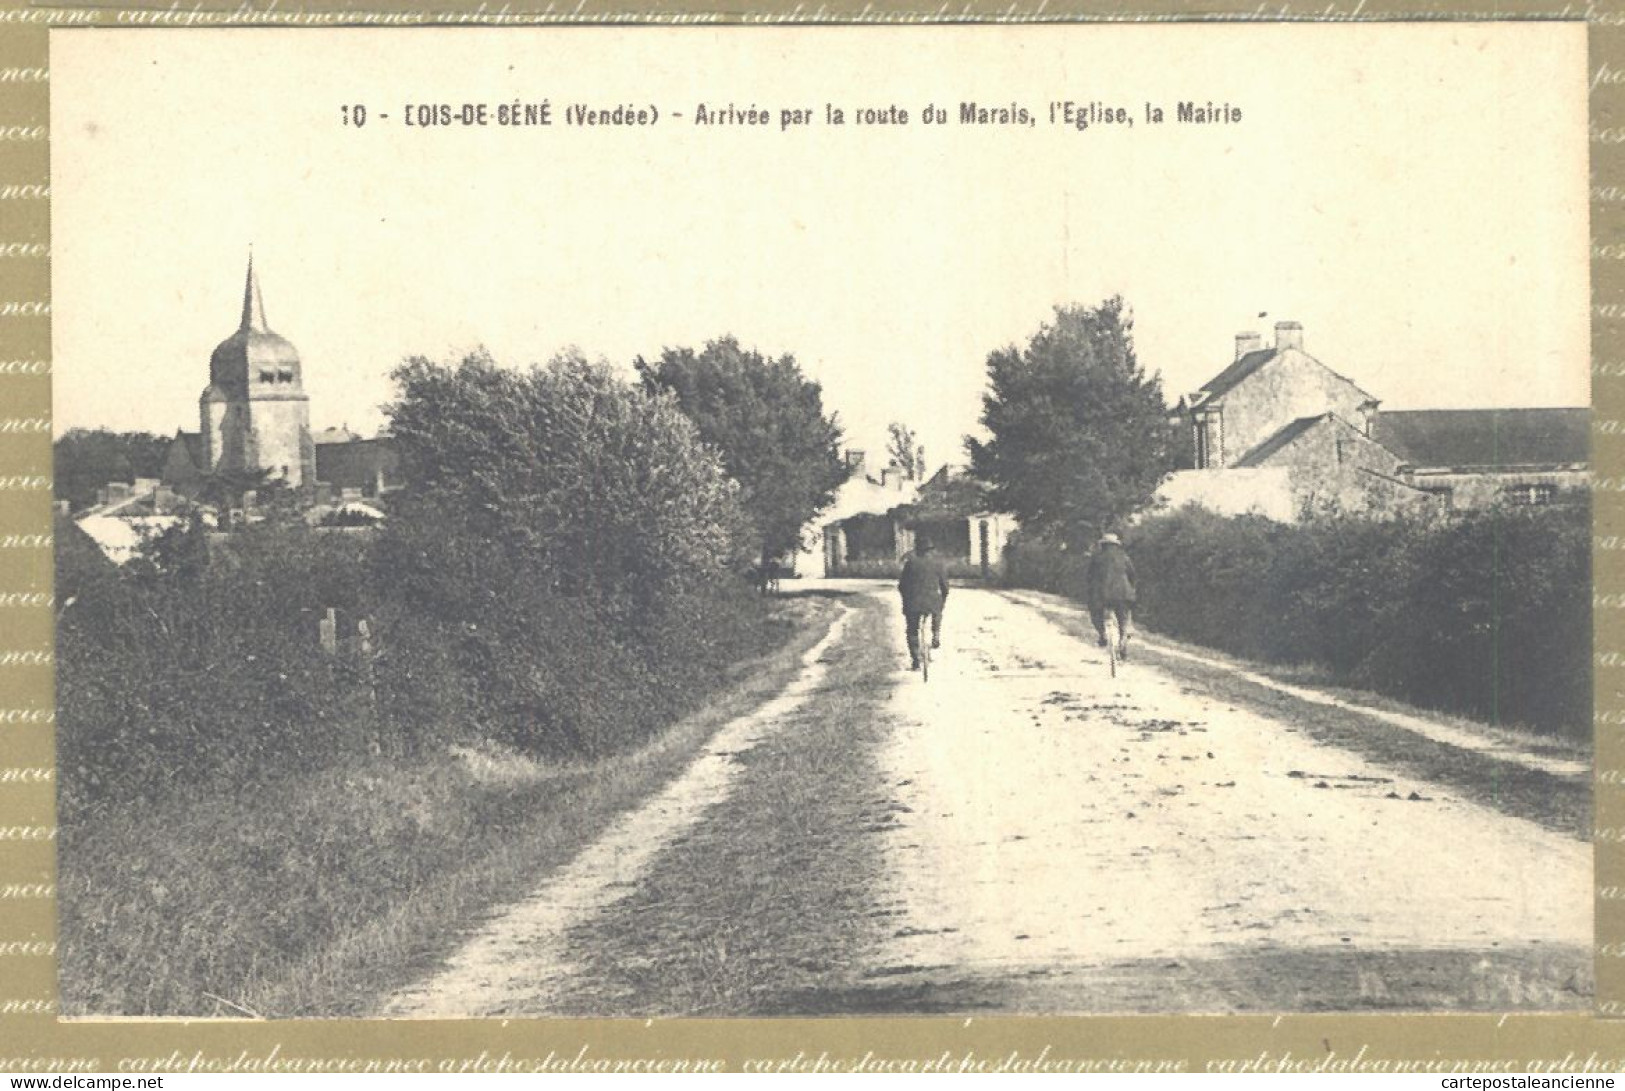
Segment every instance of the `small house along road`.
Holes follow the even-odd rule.
[[[1592,920],[1584,761],[1417,713],[1369,715],[1339,699],[1289,687],[1279,692],[1199,654],[1144,639],[1115,679],[1076,607],[1044,595],[956,587],[929,683],[907,670],[894,591],[881,583],[822,587],[842,593],[829,635],[807,655],[801,677],[761,709],[725,727],[690,770],[554,875],[538,876],[535,892],[451,941],[443,964],[383,1007],[394,1015],[740,1015],[890,1012],[1167,1012],[1562,1009],[1589,1004]]]

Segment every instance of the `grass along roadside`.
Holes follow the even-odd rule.
[[[879,901],[877,834],[896,825],[898,805],[880,770],[878,751],[893,728],[885,709],[902,665],[889,650],[886,630],[898,624],[889,595],[863,595],[841,642],[827,654],[830,681],[773,733],[733,757],[744,767],[727,798],[664,850],[630,893],[571,932],[566,943],[580,964],[550,1014],[637,1016],[773,1016],[954,1008],[953,1002],[922,996],[870,976],[875,950],[896,927],[895,908]]]
[[[787,597],[776,605],[796,622],[785,645],[741,668],[738,680],[695,713],[636,751],[589,765],[555,768],[494,750],[445,751],[417,764],[360,763],[235,794],[201,794],[140,813],[64,830],[60,854],[62,1008],[66,1015],[337,1016],[367,1013],[380,997],[414,980],[461,941],[464,928],[492,905],[521,896],[626,810],[684,767],[719,727],[784,686],[797,671],[799,656],[822,636],[839,608],[823,598]]]

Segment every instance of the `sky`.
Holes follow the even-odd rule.
[[[988,352],[1026,341],[1060,306],[1122,295],[1133,310],[1138,357],[1175,401],[1230,363],[1236,332],[1301,321],[1305,349],[1394,408],[1583,405],[1589,403],[1585,39],[1582,24],[1461,24],[721,29],[59,30],[51,33],[55,426],[194,431],[212,348],[236,329],[251,246],[270,326],[300,349],[314,427],[378,428],[393,365],[411,354],[446,360],[483,345],[502,363],[521,367],[573,346],[629,371],[633,360],[729,334],[769,355],[793,354],[843,422],[850,446],[880,451],[890,420],[913,426],[933,463],[962,459],[962,437],[977,428]],[[564,125],[566,105],[655,107],[661,119],[646,127]],[[487,126],[405,126],[409,104],[485,104]],[[1050,125],[1050,103],[1121,105],[1134,124]],[[958,125],[960,102],[1027,108],[1035,126]],[[1175,121],[1178,101],[1237,106],[1241,121],[1203,126]],[[768,125],[698,125],[698,105],[767,109]],[[551,127],[496,125],[497,104],[551,104]],[[907,109],[909,125],[856,124],[858,110]],[[780,128],[785,108],[808,110],[814,124]],[[947,107],[948,124],[922,124],[925,105]],[[360,104],[368,123],[345,125],[343,108]],[[847,125],[827,125],[826,103],[846,111]],[[1163,125],[1147,123],[1147,102],[1166,111]]]

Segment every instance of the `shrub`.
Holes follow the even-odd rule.
[[[270,771],[299,772],[319,767],[341,751],[363,751],[368,745],[360,706],[363,696],[341,662],[321,651],[318,623],[327,606],[356,607],[361,568],[357,544],[341,535],[254,529],[213,546],[214,562],[180,572],[165,572],[134,562],[123,572],[86,577],[83,557],[59,554],[60,579],[81,589],[58,623],[59,758],[65,814],[94,802],[111,805],[154,796],[207,779],[241,783]]]
[[[444,534],[492,543],[506,551],[527,577],[567,594],[636,595],[645,604],[671,592],[706,583],[746,553],[738,488],[670,394],[648,394],[616,379],[607,366],[571,354],[521,373],[503,369],[485,355],[473,355],[452,366],[414,358],[394,372],[401,394],[388,411],[407,477]]]
[[[733,487],[670,397],[648,395],[575,358],[515,377],[478,358],[454,369],[418,362],[404,367],[397,423],[423,485],[392,503],[391,519],[375,534],[357,535],[288,518],[217,535],[197,525],[167,532],[121,571],[74,537],[59,556],[59,585],[78,591],[58,633],[63,813],[163,797],[177,786],[236,785],[308,772],[357,756],[405,757],[455,741],[493,738],[550,759],[591,758],[635,747],[694,707],[741,660],[777,645],[787,634],[732,572],[739,522]],[[331,608],[339,625],[335,650],[321,646],[321,622]],[[483,411],[497,423],[475,435]]]
[[[503,550],[425,527],[366,541],[339,533],[290,527],[237,533],[214,542],[211,562],[194,575],[134,570],[62,577],[82,590],[59,625],[59,735],[63,811],[70,816],[91,805],[119,806],[207,783],[239,785],[319,768],[345,758],[378,754],[400,757],[456,742],[489,737],[549,758],[595,757],[636,746],[694,707],[727,676],[734,664],[779,644],[788,634],[751,590],[726,577],[641,605],[632,597],[564,595],[520,571]],[[422,559],[441,568],[433,582],[390,565],[407,540],[433,539],[442,547]],[[337,608],[340,654],[330,656],[319,644],[319,624],[328,607]],[[371,645],[364,657],[353,634],[362,618],[370,624]]]
[[[1026,531],[1018,531],[1011,535],[1004,552],[1004,581],[1011,586],[1031,588],[1083,600],[1085,591],[1086,556],[1073,551],[1064,543],[1059,543],[1036,536]]]
[[[1589,737],[1591,715],[1590,518],[1585,507],[1494,509],[1443,520],[1416,518],[1379,521],[1332,515],[1291,526],[1256,517],[1224,517],[1194,507],[1148,519],[1133,530],[1127,543],[1139,575],[1139,615],[1147,626],[1173,637],[1266,662],[1317,665],[1337,680],[1392,695],[1422,706],[1582,738]],[[1013,583],[1083,598],[1085,559],[1041,542],[1017,540],[1010,551],[1007,578]]]

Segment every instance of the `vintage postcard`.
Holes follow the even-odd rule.
[[[154,12],[145,27],[54,30],[50,66],[61,1013],[72,1017],[415,1018],[1575,1012],[1593,1008],[1591,433],[1586,26],[1572,23],[318,29],[182,27]]]

